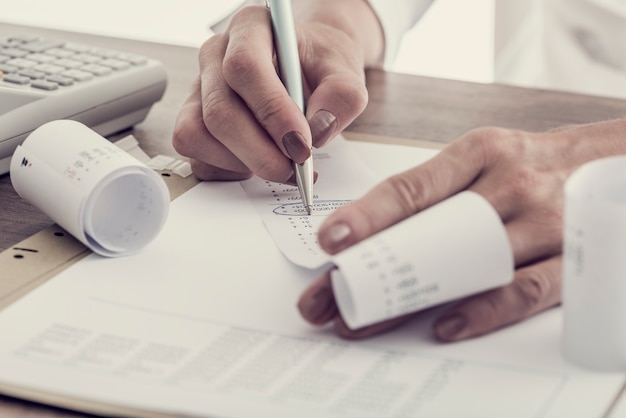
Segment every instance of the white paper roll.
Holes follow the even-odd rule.
[[[17,193],[47,215],[93,251],[104,256],[119,256],[135,253],[149,243],[160,231],[166,219],[170,202],[169,192],[162,178],[152,170],[83,124],[68,120],[57,120],[43,125],[31,133],[21,146],[17,148],[11,160],[10,171],[12,183]]]
[[[510,282],[513,277],[514,265],[511,247],[505,229],[499,216],[490,204],[477,193],[467,191],[456,195],[338,254],[333,261],[338,268],[332,272],[332,283],[339,310],[349,328],[355,329],[503,285]]]
[[[564,220],[563,295],[564,328],[563,347],[565,357],[574,364],[596,370],[617,371],[626,371],[626,156],[614,156],[593,161],[582,166],[571,175],[565,184]]]

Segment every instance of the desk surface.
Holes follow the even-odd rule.
[[[400,138],[407,140],[447,143],[474,127],[490,125],[534,131],[541,131],[567,124],[591,122],[626,116],[626,101],[490,84],[481,84],[413,76],[371,70],[367,75],[370,102],[364,113],[349,127],[348,131],[372,137]],[[145,121],[135,127],[132,131],[148,154],[173,153],[170,139],[177,111],[185,98],[190,84],[197,71],[196,49],[148,43],[0,24],[0,37],[26,33],[84,43],[146,55],[161,60],[168,71],[168,86],[163,100],[155,105]],[[52,224],[51,220],[35,208],[20,199],[13,190],[8,174],[0,177],[0,252]],[[83,417],[87,415],[51,408],[0,396],[0,416],[25,417]]]

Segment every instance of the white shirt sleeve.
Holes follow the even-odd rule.
[[[384,61],[385,65],[389,65],[394,60],[403,37],[406,32],[411,29],[434,0],[368,0],[370,5],[377,15],[383,29],[385,38],[385,54]]]

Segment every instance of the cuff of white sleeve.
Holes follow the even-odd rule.
[[[433,0],[367,0],[378,17],[384,33],[385,41],[384,67],[389,67],[395,60],[401,41],[405,34],[419,19],[430,5]]]

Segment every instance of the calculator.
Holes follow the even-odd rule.
[[[87,125],[101,135],[106,136],[130,127],[144,119],[154,103],[160,100],[165,90],[167,78],[165,69],[159,61],[143,56],[122,51],[100,48],[96,46],[26,35],[0,37],[0,174],[8,173],[10,160],[14,151],[34,129],[47,122],[59,119],[72,119]]]

